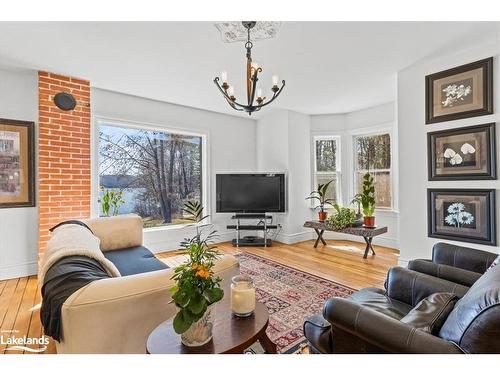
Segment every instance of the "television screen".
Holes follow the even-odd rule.
[[[285,212],[285,181],[284,174],[218,174],[216,178],[217,212],[234,213],[252,213],[281,212]]]

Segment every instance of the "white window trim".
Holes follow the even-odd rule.
[[[99,191],[99,125],[108,125],[138,129],[144,129],[161,132],[169,132],[182,135],[196,136],[201,138],[202,144],[202,164],[201,168],[202,176],[202,203],[205,209],[206,214],[210,214],[204,223],[211,223],[211,218],[210,181],[210,155],[208,146],[209,136],[209,131],[200,130],[195,132],[170,124],[163,124],[139,121],[133,121],[98,115],[93,116],[91,135],[91,182],[91,217],[96,219],[99,215],[99,205],[98,201]],[[143,229],[145,232],[152,231],[169,230],[183,228],[193,224],[176,224]]]
[[[312,163],[311,184],[312,187],[311,192],[317,189],[316,175],[330,175],[335,174],[337,177],[337,187],[336,189],[337,195],[336,199],[338,203],[342,205],[343,200],[342,191],[342,144],[340,135],[313,135],[311,138]],[[316,142],[321,140],[335,140],[336,144],[336,172],[317,172]],[[312,207],[316,206],[311,203]]]
[[[351,196],[354,196],[357,192],[356,172],[366,172],[366,170],[356,170],[357,160],[357,155],[355,143],[357,137],[372,136],[385,134],[389,134],[390,140],[391,164],[391,168],[387,169],[378,169],[375,171],[389,171],[391,178],[391,208],[376,208],[376,211],[381,212],[397,212],[395,195],[396,183],[396,179],[394,163],[395,157],[394,159],[395,145],[393,131],[394,128],[392,123],[362,129],[358,129],[350,132],[352,153],[351,170]]]

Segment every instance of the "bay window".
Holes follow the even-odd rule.
[[[363,176],[366,172],[370,172],[374,178],[376,208],[381,209],[392,209],[392,187],[391,164],[391,138],[388,132],[366,135],[358,135],[354,137],[354,192],[359,194],[362,190]]]
[[[313,190],[317,190],[318,184],[323,184],[331,180],[333,180],[327,192],[327,198],[332,199],[336,202],[340,202],[341,171],[340,156],[340,137],[324,136],[316,136],[314,138],[313,153],[314,164],[313,177]]]

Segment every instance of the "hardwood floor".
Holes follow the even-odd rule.
[[[269,248],[246,247],[235,248],[229,243],[224,243],[217,245],[222,252],[230,254],[246,252],[266,258],[356,289],[371,286],[382,287],[389,268],[397,264],[399,254],[398,250],[378,246],[374,246],[377,256],[369,255],[367,259],[363,259],[364,244],[348,241],[328,241],[326,246],[319,246],[314,250],[312,240],[290,245],[275,243]],[[19,337],[40,337],[43,333],[39,316],[40,292],[36,276],[0,281],[0,334],[5,340],[12,335]],[[163,259],[178,255],[177,251],[156,254],[158,258]],[[51,338],[45,354],[52,354],[56,352],[54,343]],[[7,345],[0,343],[0,353],[11,354],[20,354],[20,351],[5,351]]]

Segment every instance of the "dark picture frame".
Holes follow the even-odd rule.
[[[443,71],[432,74],[425,77],[425,86],[426,124],[448,121],[491,114],[493,114],[493,57],[481,60]],[[454,90],[460,87],[467,89],[467,91],[460,91]],[[436,113],[436,107],[443,113]],[[442,93],[440,97],[437,97],[436,92]],[[451,91],[444,91],[449,87]],[[481,69],[481,75],[477,72]],[[446,82],[447,78],[451,81]],[[463,110],[459,109],[463,106]]]
[[[0,170],[0,209],[4,208],[35,207],[35,149],[34,122],[0,118],[0,162],[3,166]]]
[[[481,244],[485,245],[496,246],[496,232],[495,189],[427,189],[428,209],[428,237]]]
[[[428,181],[451,180],[493,180],[497,179],[496,167],[496,146],[495,123],[484,124],[427,133],[428,163]]]

